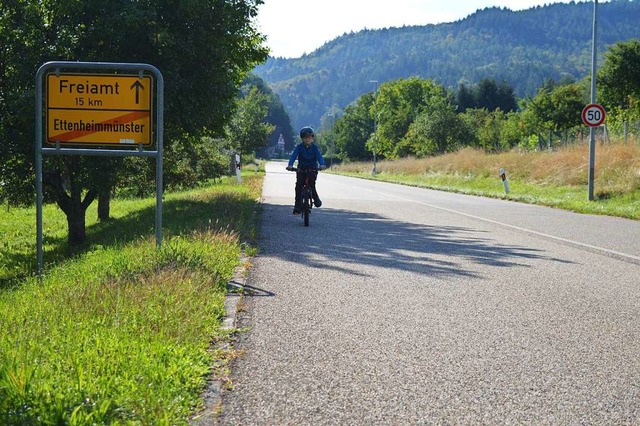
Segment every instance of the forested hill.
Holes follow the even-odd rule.
[[[374,89],[371,79],[382,82],[415,76],[433,79],[442,85],[454,89],[461,83],[474,84],[484,78],[508,82],[520,97],[535,93],[545,80],[552,79],[559,81],[566,77],[579,80],[590,74],[594,1],[575,3],[546,5],[515,12],[505,8],[486,8],[456,22],[432,25],[361,31],[344,35],[327,43],[314,52],[295,59],[272,58],[255,69],[255,73],[266,80],[285,105],[295,128],[309,124],[318,126],[323,115],[330,113],[332,107],[343,108],[361,95]],[[640,37],[640,0],[614,0],[598,5],[598,41],[600,58],[609,44]]]

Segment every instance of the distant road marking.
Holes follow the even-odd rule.
[[[418,204],[448,212],[453,213],[500,226],[513,229],[521,232],[538,236],[547,239],[563,243],[592,252],[606,255],[624,261],[640,265],[640,257],[612,250],[551,235],[528,229],[473,215],[423,202],[418,201],[392,194],[385,194],[404,201]],[[373,192],[379,191],[369,190]]]

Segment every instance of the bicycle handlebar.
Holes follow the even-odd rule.
[[[318,172],[324,170],[324,168],[301,168],[291,167],[290,169],[288,168],[286,169],[293,172],[302,171],[316,171]]]

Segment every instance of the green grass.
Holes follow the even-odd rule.
[[[229,350],[216,349],[211,343],[229,338],[226,332],[220,330],[227,284],[239,262],[241,251],[253,252],[252,243],[256,235],[256,217],[261,177],[246,177],[242,186],[229,182],[192,191],[166,195],[164,203],[164,241],[161,249],[156,249],[154,234],[154,200],[115,200],[112,205],[112,220],[105,223],[88,222],[87,232],[91,244],[72,250],[66,247],[66,221],[51,205],[45,211],[45,274],[41,280],[29,275],[33,270],[35,252],[34,209],[12,209],[1,214],[3,231],[11,231],[10,238],[3,238],[1,263],[4,283],[0,290],[0,424],[16,425],[31,424],[187,424],[190,416],[202,406],[201,393],[210,374],[224,374],[225,362],[232,354]]]
[[[163,202],[163,237],[188,233],[194,230],[211,229],[235,231],[241,239],[247,240],[255,237],[255,226],[253,214],[260,189],[259,178],[251,174],[244,178],[245,182],[241,187],[235,184],[235,178],[229,178],[225,183],[191,191],[165,194]],[[110,220],[106,222],[97,222],[97,203],[93,203],[87,211],[86,220],[88,243],[79,247],[69,247],[67,243],[67,228],[65,215],[57,206],[50,204],[43,206],[43,240],[45,269],[59,262],[92,250],[97,250],[110,245],[129,242],[141,238],[155,235],[155,197],[142,199],[134,198],[114,201],[111,205]],[[9,286],[13,282],[34,275],[36,267],[36,216],[35,207],[5,209],[0,207],[0,233],[3,237],[0,243],[0,288]]]

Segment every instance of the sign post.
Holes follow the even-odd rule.
[[[587,106],[586,114],[588,115],[591,110],[593,121],[597,122],[596,116],[597,114],[593,108],[596,106],[597,70],[597,32],[598,16],[597,12],[598,8],[598,0],[594,0],[592,42],[592,57],[591,80],[591,104]],[[594,200],[595,155],[595,127],[590,125],[590,132],[589,164],[588,177],[588,200]],[[602,119],[604,122],[604,109],[602,109]],[[585,111],[583,111],[583,122],[585,119]]]
[[[35,155],[36,183],[37,274],[41,275],[43,260],[43,222],[42,218],[43,190],[43,155],[79,155],[123,157],[128,156],[156,158],[156,242],[159,247],[162,241],[162,205],[164,86],[163,76],[158,69],[149,64],[57,61],[43,64],[36,73],[36,101],[35,122],[36,126]],[[43,138],[49,146],[44,147]]]
[[[241,175],[241,169],[240,156],[237,152],[235,155],[235,167],[237,179],[237,183],[239,184],[242,182]]]

